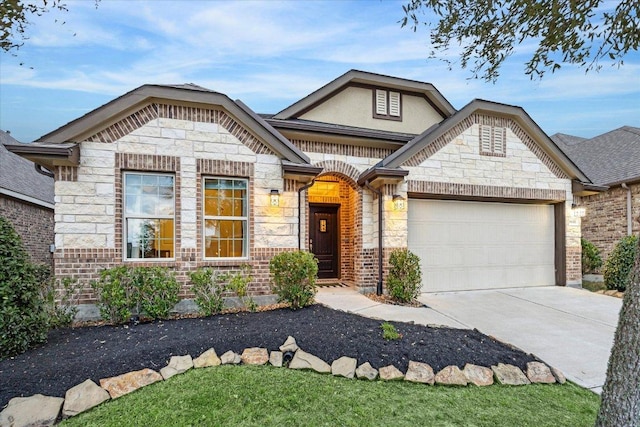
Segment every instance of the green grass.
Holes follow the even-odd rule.
[[[592,292],[595,292],[601,290],[606,290],[606,286],[605,286],[604,282],[594,282],[582,280],[582,287]]]
[[[405,382],[362,381],[272,367],[221,366],[214,368],[193,370],[109,402],[64,422],[64,426],[330,426],[555,426],[593,426],[599,403],[598,396],[573,384],[551,385],[468,387],[430,386]]]

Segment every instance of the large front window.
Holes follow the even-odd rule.
[[[175,249],[174,238],[175,207],[174,184],[174,176],[161,174],[131,173],[124,173],[124,230],[126,245],[126,259],[150,259],[173,258]]]
[[[248,183],[246,179],[206,178],[204,182],[204,222],[203,227],[204,243],[204,258],[243,258],[247,256],[248,238]]]

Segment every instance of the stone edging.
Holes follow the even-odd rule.
[[[219,357],[213,347],[194,359],[190,355],[172,356],[168,364],[158,372],[147,368],[100,380],[100,387],[89,379],[69,389],[64,398],[45,396],[38,394],[28,397],[17,397],[10,400],[7,406],[0,414],[0,425],[16,427],[37,425],[42,426],[54,425],[59,418],[68,418],[86,411],[110,399],[115,399],[152,383],[164,380],[193,368],[202,368],[228,364],[261,365],[271,364],[276,367],[286,366],[290,369],[306,369],[339,376],[369,380],[402,380],[432,385],[436,384],[464,386],[471,384],[478,386],[487,386],[496,383],[506,385],[524,385],[534,383],[565,383],[566,379],[560,371],[541,362],[528,362],[526,372],[513,365],[500,363],[496,366],[486,367],[468,364],[462,370],[456,366],[447,366],[437,373],[426,363],[410,361],[407,372],[403,373],[391,364],[376,370],[368,361],[358,366],[355,358],[343,356],[329,364],[317,357],[300,349],[293,337],[289,336],[279,350],[270,352],[264,348],[247,348],[240,355],[230,350]]]

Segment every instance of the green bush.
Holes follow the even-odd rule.
[[[387,279],[387,286],[389,294],[395,300],[406,303],[414,300],[420,294],[421,276],[420,260],[418,256],[406,249],[397,249],[391,252],[389,261],[390,267],[389,273]]]
[[[119,266],[101,271],[99,280],[91,284],[98,297],[98,305],[102,317],[115,324],[127,322],[134,315],[144,315],[154,319],[163,319],[168,317],[171,309],[179,301],[178,294],[180,286],[175,277],[167,268],[159,267],[139,267]]]
[[[601,256],[600,251],[594,244],[586,239],[581,238],[582,254],[582,275],[586,274],[593,273],[597,272],[603,265],[603,261]]]
[[[383,331],[383,338],[386,340],[397,340],[401,338],[402,338],[402,336],[397,330],[393,324],[386,322],[385,322],[381,324],[381,328]]]
[[[138,298],[140,312],[153,319],[164,319],[168,318],[171,310],[179,301],[179,295],[180,285],[177,281],[174,273],[165,268],[159,267],[139,267],[134,269],[135,284],[138,289],[135,294]]]
[[[291,252],[283,252],[277,255],[272,258],[269,265],[272,281],[272,289],[278,296],[280,302],[287,302],[293,310],[312,304],[316,291],[316,282],[318,270],[317,261],[311,253],[303,251],[293,251]]]
[[[48,323],[43,300],[40,294],[40,283],[36,274],[36,270],[29,260],[20,238],[9,221],[0,216],[0,360],[21,353],[35,345],[47,341]]]
[[[36,275],[40,284],[41,297],[43,300],[49,328],[58,328],[68,326],[71,324],[78,310],[77,305],[81,288],[77,281],[71,278],[64,278],[60,280],[56,280],[51,274],[50,268],[45,265],[36,266]]]
[[[224,305],[223,295],[227,288],[226,277],[218,272],[210,268],[200,268],[189,274],[192,286],[191,288],[195,298],[195,301],[201,313],[207,316],[219,313],[222,309]]]
[[[247,295],[248,286],[252,279],[251,273],[252,267],[248,264],[242,264],[239,271],[234,273],[227,273],[226,277],[228,281],[228,289],[234,292],[239,298],[243,308],[247,308],[251,311],[256,311],[257,307],[256,303],[253,301],[252,297]]]
[[[624,292],[631,279],[631,274],[634,264],[637,252],[639,248],[638,236],[626,236],[618,242],[606,260],[603,271],[604,281],[607,289],[620,291]]]

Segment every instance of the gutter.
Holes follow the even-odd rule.
[[[631,188],[625,183],[621,183],[621,187],[626,190],[627,194],[627,235],[631,236],[632,234],[633,227],[632,208],[632,197]]]
[[[383,255],[382,250],[383,250],[382,227],[382,214],[383,210],[382,201],[382,192],[378,190],[371,186],[369,180],[366,180],[363,184],[364,186],[378,196],[378,280],[376,290],[376,295],[382,295],[383,291]]]

